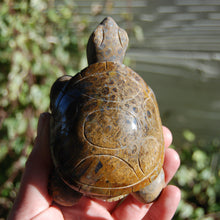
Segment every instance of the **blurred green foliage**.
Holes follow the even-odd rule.
[[[64,74],[73,75],[81,68],[85,62],[85,47],[88,37],[88,21],[78,14],[78,10],[73,0],[59,1],[60,5],[55,1],[31,0],[5,0],[0,2],[0,132],[0,219],[5,219],[19,188],[21,175],[27,158],[31,150],[36,133],[37,119],[41,112],[48,111],[49,105],[49,94],[50,88],[56,78]],[[191,131],[187,130],[183,134],[184,140],[183,144],[175,149],[180,153],[181,161],[181,166],[172,183],[181,188],[182,194],[182,198],[174,219],[203,219],[209,220],[220,219],[220,172],[219,161],[220,155],[219,150],[220,144],[218,139],[209,144],[201,143]],[[142,37],[142,30],[138,27],[134,26],[133,32],[139,41]]]
[[[181,190],[182,196],[181,201],[175,216],[174,219],[180,220],[184,219],[215,220],[220,219],[220,150],[219,152],[220,145],[220,140],[218,139],[213,140],[211,143],[204,142],[196,138],[195,134],[188,130],[185,130],[183,133],[184,140],[181,146],[176,149],[180,155],[181,161],[181,165],[177,173],[172,181],[173,184],[178,186]]]

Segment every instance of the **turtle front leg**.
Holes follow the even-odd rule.
[[[139,191],[132,193],[133,196],[138,200],[143,203],[150,203],[157,199],[160,194],[162,190],[165,186],[165,178],[163,169],[161,169],[161,171],[157,178],[150,184]]]
[[[76,191],[71,188],[66,184],[61,179],[56,171],[54,171],[51,176],[49,180],[48,189],[50,196],[52,196],[53,200],[57,203],[64,206],[71,206],[77,203],[82,196],[82,194]]]

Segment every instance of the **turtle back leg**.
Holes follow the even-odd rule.
[[[59,174],[54,170],[51,175],[49,181],[48,187],[48,191],[50,195],[56,203],[57,203],[64,206],[71,206],[77,203],[82,196],[82,194],[76,191],[71,188],[66,184],[65,184],[59,176]]]
[[[134,197],[138,200],[143,203],[148,203],[152,202],[157,199],[160,194],[162,190],[165,186],[165,178],[163,169],[161,169],[161,171],[157,178],[150,184],[140,190],[136,192],[132,193]]]

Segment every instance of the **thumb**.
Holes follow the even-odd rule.
[[[52,164],[50,156],[49,147],[49,129],[50,113],[42,113],[39,119],[37,133],[38,131],[37,137],[35,141],[34,147],[27,161],[23,176],[22,178],[21,185],[19,192],[13,207],[10,215],[8,219],[25,219],[29,219],[47,208],[48,208],[52,200],[48,194],[47,186],[48,184],[48,178]]]

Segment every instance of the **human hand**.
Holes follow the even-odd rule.
[[[118,220],[116,219],[128,220],[153,219],[168,220],[172,218],[180,200],[180,191],[177,187],[170,185],[166,186],[159,197],[155,202],[148,204],[139,203],[132,195],[127,196],[123,201],[107,202],[96,199],[83,196],[77,204],[71,207],[65,207],[54,203],[48,193],[48,179],[52,166],[52,161],[50,156],[49,143],[49,123],[50,117],[49,113],[43,113],[39,120],[37,134],[33,150],[28,159],[22,180],[20,190],[13,207],[7,220],[24,220],[29,219],[36,220],[40,219],[67,220],[86,219],[90,220],[94,219],[107,220]],[[165,172],[165,177],[166,185],[171,180],[178,168],[180,163],[179,157],[176,151],[168,148],[172,141],[172,135],[166,127],[163,127],[166,151],[165,152],[165,158],[163,167]]]

